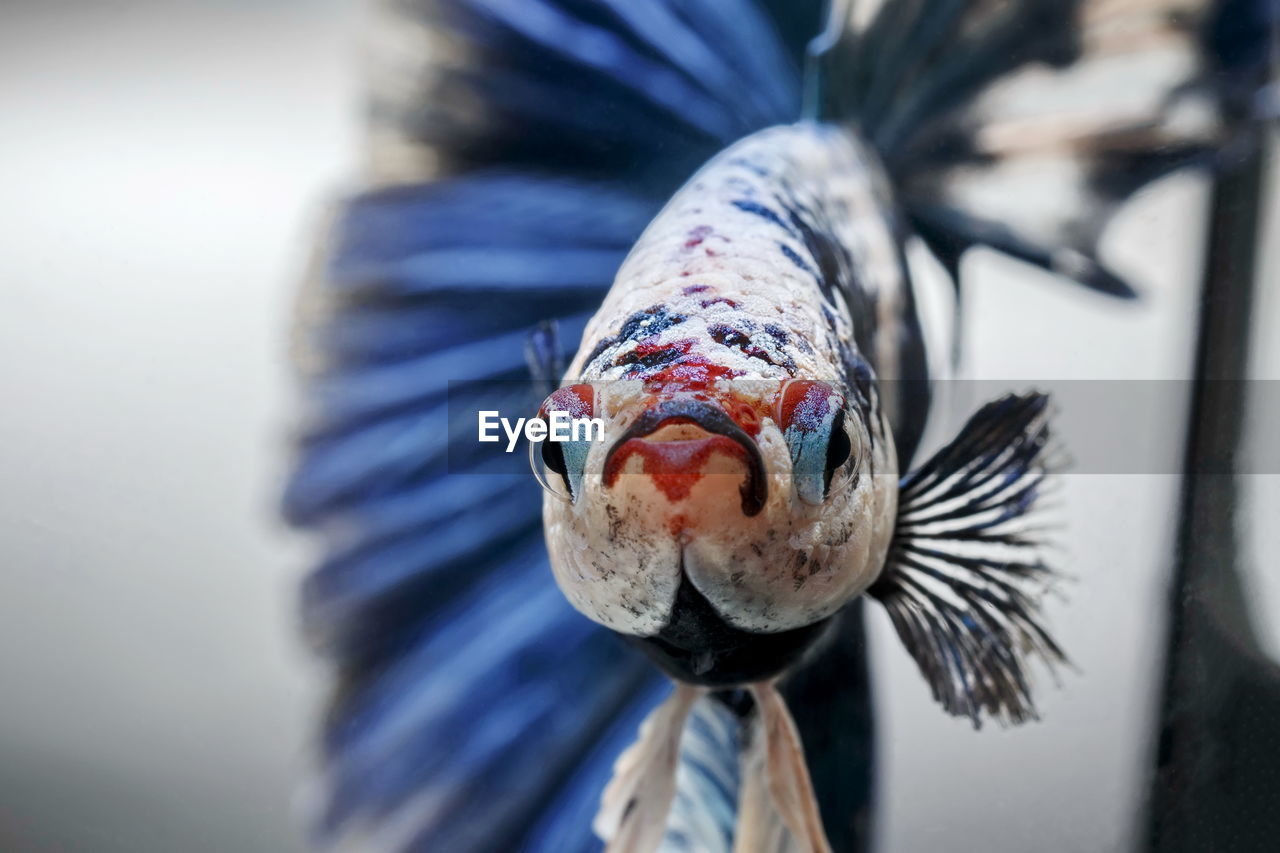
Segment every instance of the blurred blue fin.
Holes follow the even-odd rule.
[[[529,333],[526,341],[525,354],[532,380],[539,388],[540,396],[547,396],[555,389],[565,370],[565,359],[559,343],[559,326],[557,320],[541,320]]]
[[[741,781],[740,757],[742,720],[733,710],[713,696],[705,696],[694,705],[683,734],[676,792],[662,845],[659,849],[662,853],[730,853],[733,847]]]
[[[817,3],[758,3],[753,0],[392,0],[374,32],[370,187],[347,200],[332,226],[323,269],[309,294],[301,348],[309,370],[308,409],[284,506],[288,519],[319,534],[324,554],[303,585],[303,620],[307,636],[332,667],[336,679],[322,742],[323,774],[314,799],[317,842],[399,851],[544,850],[565,853],[599,848],[589,826],[614,760],[667,687],[647,661],[572,610],[555,587],[542,544],[541,495],[535,480],[461,451],[475,434],[449,419],[450,392],[489,380],[512,380],[512,405],[533,380],[554,382],[636,237],[694,168],[742,134],[797,118],[799,98],[798,63]],[[703,751],[682,777],[681,797],[713,796],[697,769],[722,759]],[[733,748],[721,737],[707,748]]]

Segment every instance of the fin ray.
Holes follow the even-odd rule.
[[[1028,669],[1029,658],[1037,657],[1051,668],[1067,659],[1042,623],[1040,600],[1058,577],[1046,560],[1043,530],[1036,520],[1053,459],[1048,420],[1048,398],[1043,394],[1011,395],[986,405],[971,418],[954,441],[901,481],[899,518],[885,571],[868,592],[884,605],[899,636],[929,684],[935,698],[950,714],[970,717],[980,727],[984,714],[1004,722],[1017,724],[1036,716]]]

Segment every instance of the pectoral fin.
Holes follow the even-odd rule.
[[[1049,666],[1066,661],[1063,653],[1042,624],[1041,600],[1057,577],[1046,561],[1047,529],[1042,518],[1042,499],[1055,465],[1048,420],[1048,397],[1042,394],[1009,395],[980,408],[953,441],[900,483],[899,516],[885,571],[868,592],[884,605],[897,631],[939,701],[950,714],[970,717],[980,727],[983,714],[1014,725],[1035,717],[1027,661],[1037,656]]]

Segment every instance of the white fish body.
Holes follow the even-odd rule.
[[[774,632],[810,625],[836,611],[874,582],[884,564],[895,516],[898,473],[893,438],[870,363],[858,350],[845,288],[826,284],[814,231],[851,249],[841,268],[861,271],[862,304],[873,308],[877,362],[894,367],[894,333],[906,280],[887,214],[889,203],[871,155],[849,133],[822,125],[802,124],[765,130],[725,150],[692,178],[647,229],[621,268],[614,286],[590,324],[568,375],[595,388],[595,416],[606,419],[606,442],[594,444],[585,461],[582,495],[570,503],[548,494],[543,509],[556,579],[574,605],[601,624],[630,635],[656,635],[670,615],[682,572],[728,623],[745,631]],[[721,476],[703,477],[678,499],[649,481],[638,458],[612,481],[605,467],[611,443],[656,404],[695,398],[711,400],[758,445],[767,484],[764,506],[749,515],[734,509],[739,477],[722,459]],[[815,505],[799,499],[792,481],[791,458],[777,412],[782,387],[796,379],[823,381],[846,396],[866,393],[867,417],[847,420],[856,472],[839,479],[830,500]],[[863,371],[857,379],[848,377],[851,362]]]

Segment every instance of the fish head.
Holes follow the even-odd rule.
[[[675,381],[669,376],[660,382],[618,379],[563,387],[544,402],[540,415],[549,421],[558,411],[596,418],[603,426],[599,440],[543,442],[535,461],[549,492],[544,502],[544,520],[553,571],[569,602],[592,619],[627,635],[654,636],[670,623],[679,585],[690,583],[722,620],[737,629],[769,634],[816,623],[838,610],[875,580],[884,562],[896,508],[897,477],[890,434],[878,410],[834,380],[702,378],[696,382]]]

